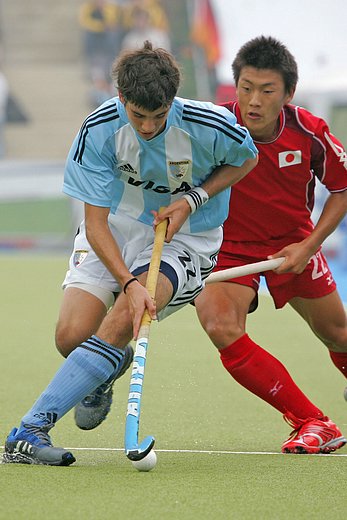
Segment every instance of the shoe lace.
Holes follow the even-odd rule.
[[[107,393],[111,388],[114,382],[114,379],[112,382],[108,383],[106,382],[101,385],[83,399],[83,402],[88,405],[98,405],[103,395]]]
[[[322,431],[322,427],[324,426],[324,422],[329,420],[328,417],[324,416],[320,418],[311,418],[301,419],[296,417],[289,412],[283,416],[285,421],[294,428],[289,436],[288,441],[294,439],[298,435],[312,435],[313,437],[321,439]],[[322,424],[317,424],[317,422],[320,423]]]
[[[39,439],[42,444],[52,446],[52,442],[48,432],[50,428],[46,426],[44,427],[40,427],[33,425],[28,424],[23,425],[28,435],[29,433],[28,438],[29,442],[32,435],[35,439]]]
[[[299,418],[290,412],[287,412],[287,413],[283,415],[284,420],[293,428],[293,432],[292,433],[297,431],[303,426],[307,423],[318,420],[323,422],[329,420],[328,417],[324,416],[320,417],[308,417],[304,419]]]

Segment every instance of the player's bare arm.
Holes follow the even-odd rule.
[[[330,236],[347,213],[347,190],[336,193],[331,193],[326,202],[315,228],[310,235],[301,242],[291,244],[280,250],[267,258],[271,259],[274,258],[285,257],[285,261],[275,270],[279,274],[289,272],[297,274],[302,273],[312,256],[319,248],[328,236]]]
[[[326,238],[332,234],[345,216],[347,212],[347,190],[341,192],[331,193],[326,201],[321,214],[315,228],[307,241],[313,249],[317,249],[323,243]]]
[[[88,204],[85,204],[85,216],[87,237],[90,244],[102,262],[114,277],[124,288],[129,281],[134,278],[125,264],[118,246],[108,226],[108,220],[109,208],[99,207]],[[126,289],[127,294],[135,331],[139,327],[134,326],[139,323],[146,307],[152,318],[156,319],[156,307],[147,290],[139,282],[135,282],[128,285]]]
[[[248,159],[239,167],[228,165],[224,165],[215,169],[209,177],[200,187],[207,193],[209,199],[233,185],[247,175],[256,165],[258,161],[258,157],[255,158]],[[191,208],[186,198],[182,198],[174,202],[161,212],[159,217],[158,212],[152,212],[155,218],[153,223],[155,227],[162,221],[167,218],[169,221],[166,237],[166,242],[170,242],[173,236],[181,227],[191,212]]]
[[[108,223],[109,208],[95,206],[85,203],[85,214],[86,232],[89,243],[100,259],[118,282],[124,286],[125,284],[132,276],[124,262],[118,246],[110,231]]]
[[[201,186],[207,193],[210,199],[222,191],[234,185],[246,176],[258,163],[258,156],[255,157],[247,159],[242,165],[238,167],[227,164],[217,168],[213,172],[205,182]]]

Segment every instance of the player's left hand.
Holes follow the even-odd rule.
[[[278,274],[290,273],[297,274],[301,274],[309,262],[311,257],[314,253],[311,249],[307,248],[303,242],[293,243],[283,248],[274,254],[268,256],[268,259],[273,259],[281,257],[285,257],[285,261],[277,268],[273,270]]]
[[[158,224],[168,218],[168,225],[166,235],[165,242],[169,243],[173,239],[174,234],[178,232],[186,220],[189,216],[191,211],[190,207],[186,199],[182,198],[172,203],[168,206],[160,211],[160,215],[158,211],[151,211],[154,216],[153,227],[157,226]]]

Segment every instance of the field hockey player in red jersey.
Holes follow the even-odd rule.
[[[331,272],[321,249],[322,243],[335,229],[347,212],[347,156],[340,141],[331,133],[326,122],[303,108],[290,104],[295,92],[298,79],[297,65],[293,56],[281,42],[271,37],[261,36],[251,40],[241,47],[232,65],[238,100],[225,105],[249,131],[259,151],[259,162],[252,172],[233,187],[228,218],[224,225],[224,236],[216,270],[221,270],[270,258],[285,257],[285,261],[274,271],[267,272],[264,276],[276,308],[282,308],[287,302],[298,313],[327,348],[332,362],[343,375],[347,377],[347,324],[346,313]],[[194,302],[202,325],[219,352],[223,365],[236,381],[278,410],[293,428],[292,434],[282,447],[282,452],[299,453],[326,453],[342,447],[346,441],[338,427],[316,406],[299,389],[281,362],[254,342],[246,332],[246,315],[256,309],[260,275],[250,275],[224,282],[209,284]],[[316,178],[325,186],[329,195],[316,226],[312,224],[311,213],[314,203],[314,191]],[[290,330],[285,340],[290,343]]]

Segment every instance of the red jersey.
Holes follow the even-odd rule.
[[[279,240],[290,237],[304,237],[312,231],[311,213],[314,205],[314,190],[317,177],[331,193],[347,190],[347,155],[341,143],[330,131],[326,122],[300,107],[288,104],[282,110],[280,116],[280,128],[277,136],[273,141],[265,143],[254,141],[259,151],[259,161],[256,167],[244,178],[233,187],[230,202],[230,216],[224,224],[224,241],[245,242],[261,242]],[[239,123],[243,125],[237,102],[223,104],[235,114]]]

